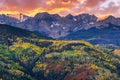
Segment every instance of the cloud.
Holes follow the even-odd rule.
[[[117,17],[120,17],[120,11],[119,13],[120,7],[120,2],[117,2],[117,3],[113,1],[109,2],[104,8],[103,6],[101,10],[99,10],[99,15],[102,15],[100,14],[105,15],[113,15]]]
[[[98,6],[102,3],[106,1],[107,0],[86,0],[85,3],[86,8],[87,7],[91,7],[89,8],[93,7]]]
[[[56,14],[57,13],[63,16],[64,16],[70,13],[74,15],[80,14],[81,13],[85,13],[94,14],[98,16],[102,16],[106,14],[112,14],[116,16],[119,16],[120,12],[119,14],[120,5],[116,3],[118,3],[120,1],[118,0],[114,1],[112,0],[1,0],[0,5],[0,13],[16,14],[21,13],[33,16],[34,15],[39,12],[48,12],[52,14]],[[118,1],[118,2],[115,2],[117,1]],[[107,8],[106,6],[107,4]]]

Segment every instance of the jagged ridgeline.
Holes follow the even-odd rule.
[[[0,80],[119,80],[120,78],[120,58],[112,53],[102,51],[95,47],[91,44],[87,42],[78,40],[79,41],[68,41],[54,40],[50,40],[46,37],[44,37],[35,33],[17,28],[5,25],[1,25],[0,30],[0,37],[1,41],[0,46]],[[10,38],[10,43],[8,46],[9,40]]]
[[[25,40],[36,39],[34,38],[38,39],[52,39],[50,38],[40,34],[39,32],[39,34],[37,33],[22,29],[14,27],[8,25],[0,24],[0,44],[11,45],[12,43],[12,42],[16,41],[17,38],[23,38],[21,39]]]

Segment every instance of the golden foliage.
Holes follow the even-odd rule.
[[[39,47],[33,44],[27,43],[14,43],[13,45],[8,48],[11,48],[9,49],[13,51],[17,48],[21,48],[20,47],[24,49],[28,49],[29,48],[37,53],[38,56],[44,49],[42,49]]]
[[[98,69],[99,67],[97,65],[91,64],[91,68],[94,69]]]
[[[24,49],[28,49],[26,48],[30,47],[31,44],[29,43],[24,43],[20,46]]]
[[[17,37],[17,39],[16,39],[18,43],[22,42],[22,38]]]
[[[11,69],[13,70],[9,70],[9,74],[10,73],[17,76],[24,76],[24,72],[20,71],[21,70]]]
[[[47,65],[38,61],[39,62],[36,62],[34,69],[33,67],[33,72],[37,72],[41,70],[45,70],[47,66]]]

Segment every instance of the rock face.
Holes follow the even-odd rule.
[[[68,35],[69,33],[84,29],[88,29],[94,26],[97,20],[97,17],[93,15],[86,14],[82,14],[77,16],[73,16],[70,14],[65,17],[61,17],[57,14],[53,14],[51,15],[47,13],[38,13],[35,17],[31,18],[28,19],[23,22],[20,23],[15,25],[16,26],[21,27],[22,25],[22,28],[27,29],[33,31],[38,31],[51,37],[56,38],[62,37]]]
[[[98,29],[102,28],[109,27],[109,25],[110,23],[117,26],[120,26],[120,19],[118,18],[112,17],[114,16],[109,16],[109,17],[101,21],[97,21],[98,18],[96,16],[87,14],[82,14],[75,16],[74,16],[70,14],[64,17],[61,17],[57,14],[49,14],[45,12],[46,13],[39,13],[34,16],[36,17],[30,18],[28,19],[23,22],[20,23],[15,26],[19,26],[17,27],[21,26],[20,27],[22,26],[22,28],[27,29],[33,31],[37,31],[42,33],[50,37],[58,39],[58,38],[66,36],[74,32],[81,30],[87,30],[91,28],[96,27]],[[76,34],[75,36],[77,36]]]
[[[7,15],[1,14],[0,17],[0,24],[7,24],[12,25],[20,22],[18,19],[11,17]]]

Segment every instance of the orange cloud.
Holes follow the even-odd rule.
[[[3,13],[6,14],[17,14],[22,13],[27,15],[34,16],[36,13],[41,12],[47,12],[52,14],[56,14],[56,13],[61,15],[64,16],[71,13],[71,14],[76,15],[81,13],[85,13],[94,14],[98,16],[102,16],[106,14],[112,14],[116,16],[119,16],[120,13],[118,12],[120,5],[119,5],[112,4],[112,7],[110,2],[107,8],[102,7],[102,11],[100,6],[107,1],[109,0],[1,0],[0,5],[0,13],[3,14]],[[116,13],[113,12],[117,11],[116,12]]]
[[[99,4],[106,1],[107,0],[86,0],[85,2],[85,6],[88,7],[92,7],[99,6]]]

